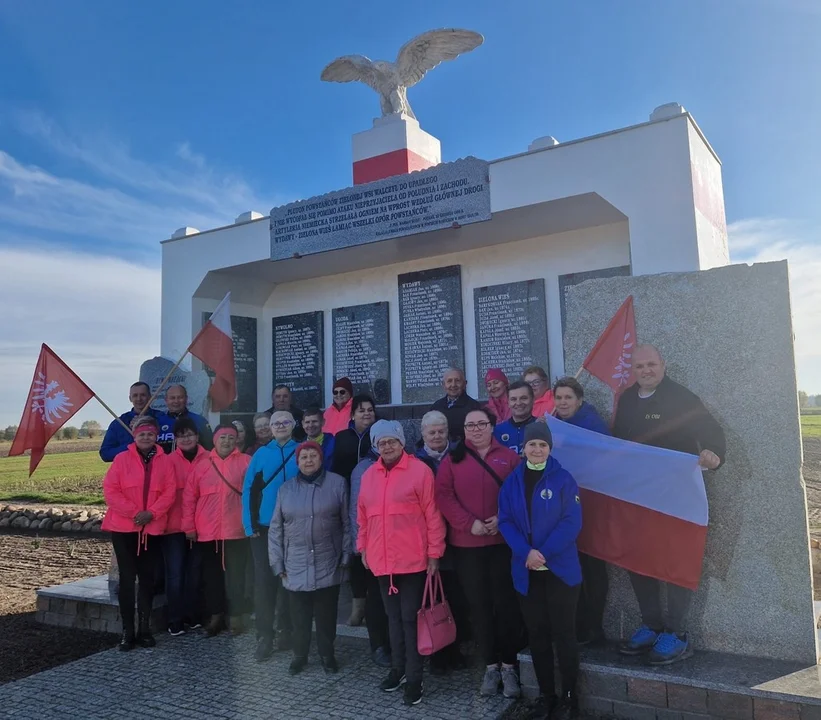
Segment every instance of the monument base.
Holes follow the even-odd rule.
[[[441,163],[441,145],[439,140],[421,129],[418,121],[406,115],[397,114],[374,119],[372,129],[355,134],[352,139],[353,153],[353,181],[356,185],[428,168]]]

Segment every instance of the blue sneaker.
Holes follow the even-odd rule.
[[[682,639],[674,633],[664,632],[660,634],[648,657],[648,663],[654,665],[668,665],[685,659],[693,655],[693,651],[688,636],[685,632]]]
[[[641,625],[634,633],[629,640],[621,643],[618,649],[621,654],[631,656],[644,654],[650,651],[655,646],[660,634],[645,625]]]

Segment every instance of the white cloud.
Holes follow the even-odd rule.
[[[140,363],[159,352],[160,274],[157,270],[110,257],[30,247],[23,249],[0,248],[0,307],[4,308],[0,326],[0,426],[18,423],[23,409],[41,342],[46,343],[96,392],[114,409],[123,412],[127,409],[128,386],[138,378]],[[78,426],[85,419],[95,419],[107,425],[108,413],[93,399],[70,423]]]
[[[733,262],[764,262],[788,259],[797,372],[799,388],[811,394],[821,394],[821,286],[821,245],[808,239],[812,235],[804,228],[787,220],[767,218],[753,218],[734,222],[728,226],[731,258]]]

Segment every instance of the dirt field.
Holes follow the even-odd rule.
[[[103,538],[51,536],[37,538],[33,535],[1,534],[0,539],[0,648],[0,684],[115,646],[117,638],[111,635],[43,626],[34,621],[36,601],[35,591],[38,587],[64,583],[107,572],[110,558],[110,543]]]
[[[99,450],[102,440],[101,436],[94,439],[62,440],[51,440],[46,446],[45,455],[53,454],[94,451]],[[11,441],[0,441],[0,458],[7,457],[11,445]],[[28,451],[25,454],[27,457],[30,453]]]

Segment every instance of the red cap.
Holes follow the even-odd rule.
[[[486,383],[492,380],[497,380],[502,382],[506,385],[510,385],[507,377],[501,369],[497,368],[491,368],[487,370],[485,377],[485,383]]]
[[[348,377],[342,377],[335,381],[333,385],[332,389],[340,388],[344,389],[351,395],[353,395],[353,387],[351,382]]]

